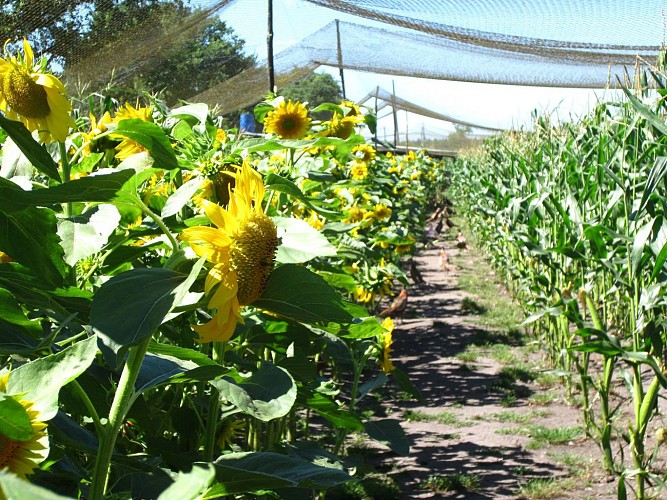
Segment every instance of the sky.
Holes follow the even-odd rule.
[[[584,114],[599,100],[609,97],[614,91],[488,84],[416,78],[346,70],[344,74],[347,99],[358,101],[378,86],[390,92],[394,88],[397,96],[417,104],[465,121],[496,128],[529,128],[534,111],[562,119],[575,118]],[[276,54],[300,41],[335,19],[361,24],[380,25],[364,19],[321,7],[301,0],[273,0],[274,50]],[[246,52],[256,55],[259,61],[266,60],[267,0],[238,0],[220,11],[219,15],[246,43]],[[407,130],[412,138],[423,133],[430,137],[441,137],[454,130],[452,124],[400,111],[398,115],[399,132],[403,138]],[[378,135],[393,138],[393,120],[390,115],[379,120]],[[330,73],[334,78],[339,79],[339,68],[321,67],[317,71]],[[474,132],[484,132],[475,128]]]

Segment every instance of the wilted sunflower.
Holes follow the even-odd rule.
[[[393,341],[392,334],[395,326],[392,318],[388,317],[382,322],[382,325],[386,331],[382,335],[381,341],[382,349],[381,367],[384,373],[389,373],[396,369],[390,359]]]
[[[48,455],[48,438],[45,423],[38,421],[38,412],[33,409],[34,403],[22,399],[18,396],[11,396],[23,407],[29,417],[33,433],[27,441],[17,441],[9,438],[0,431],[0,470],[6,469],[23,478],[30,474]],[[6,393],[9,373],[0,378],[0,393]]]
[[[23,39],[23,58],[19,55],[13,56],[8,53],[6,42],[4,49],[4,58],[0,58],[0,110],[4,111],[9,119],[20,121],[31,131],[38,131],[40,140],[44,142],[50,142],[53,138],[57,141],[65,141],[70,127],[74,127],[75,123],[70,114],[72,108],[71,104],[65,95],[65,88],[58,78],[47,72],[45,58],[35,64],[33,51],[28,41]]]
[[[308,110],[302,103],[289,100],[286,102],[283,100],[278,107],[267,114],[264,121],[265,128],[267,133],[273,133],[284,139],[302,139],[308,132],[311,120],[308,116]]]
[[[278,242],[276,226],[270,218],[263,213],[261,205],[264,194],[264,186],[260,175],[245,162],[235,176],[236,180],[227,209],[204,199],[202,205],[206,214],[216,227],[194,227],[185,229],[179,238],[189,243],[195,252],[213,264],[206,279],[205,290],[207,294],[213,291],[209,304],[210,309],[216,309],[213,319],[207,323],[192,327],[200,335],[199,342],[226,341],[231,337],[238,321],[243,322],[239,306],[248,305],[260,297],[266,287],[273,265]]]

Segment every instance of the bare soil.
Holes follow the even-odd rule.
[[[436,241],[414,259],[426,282],[421,288],[413,286],[409,289],[409,302],[404,321],[395,320],[393,361],[395,365],[406,372],[423,397],[422,401],[398,397],[399,391],[394,387],[381,404],[389,417],[400,419],[410,442],[410,455],[400,457],[378,444],[364,443],[374,451],[373,459],[376,469],[395,481],[401,492],[401,498],[572,498],[616,498],[616,480],[601,469],[601,454],[596,444],[584,436],[581,409],[569,402],[563,387],[557,383],[546,387],[530,377],[518,378],[509,382],[503,376],[503,369],[530,365],[537,374],[549,370],[538,347],[525,347],[525,340],[481,326],[478,318],[463,307],[465,298],[476,300],[458,286],[465,269],[493,274],[483,258],[472,249],[457,250],[455,241]],[[534,445],[535,425],[551,429],[577,426],[583,429],[578,436],[561,444]],[[504,343],[515,356],[514,361],[500,360],[493,356],[494,343]],[[472,344],[480,345],[480,338],[489,341],[476,348],[477,356],[473,361],[468,357],[456,358]],[[445,272],[440,265],[440,247],[444,248],[455,268]],[[529,487],[536,483],[553,483],[553,491],[535,494]],[[498,286],[498,300],[507,300],[505,291]],[[563,456],[575,460],[569,466]],[[450,485],[452,478],[458,478],[458,483]]]

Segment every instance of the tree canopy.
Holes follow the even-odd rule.
[[[310,76],[292,84],[279,91],[280,94],[293,101],[308,102],[311,109],[325,102],[340,103],[342,99],[342,94],[340,86],[336,80],[328,73],[312,73]],[[324,113],[325,117],[330,115],[330,113]]]
[[[6,0],[0,10],[0,39],[14,41],[24,37],[29,39],[36,52],[48,56],[55,71],[63,71],[68,81],[74,80],[83,84],[92,83],[92,91],[113,81],[114,87],[110,93],[119,98],[130,98],[141,92],[160,93],[168,104],[174,104],[178,98],[187,99],[255,64],[255,58],[244,54],[244,41],[238,38],[230,27],[210,12],[192,9],[181,0],[94,0],[81,2],[77,0]]]

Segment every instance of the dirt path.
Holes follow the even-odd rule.
[[[380,447],[374,448],[376,469],[394,480],[401,490],[400,498],[616,498],[614,481],[600,470],[600,453],[594,442],[583,437],[580,407],[568,403],[563,388],[555,376],[547,374],[538,347],[527,345],[522,336],[481,326],[483,317],[468,311],[482,313],[508,300],[501,287],[495,285],[492,272],[481,256],[471,249],[459,251],[452,239],[423,250],[415,260],[427,284],[421,288],[411,287],[405,322],[396,321],[393,358],[395,365],[405,371],[424,397],[422,402],[394,397],[381,403],[389,416],[400,419],[410,441],[411,448],[409,457],[399,457]],[[497,296],[486,301],[461,289],[460,284],[469,273],[488,276],[488,286],[496,288]],[[444,247],[455,269],[445,272],[440,266],[440,247]]]

